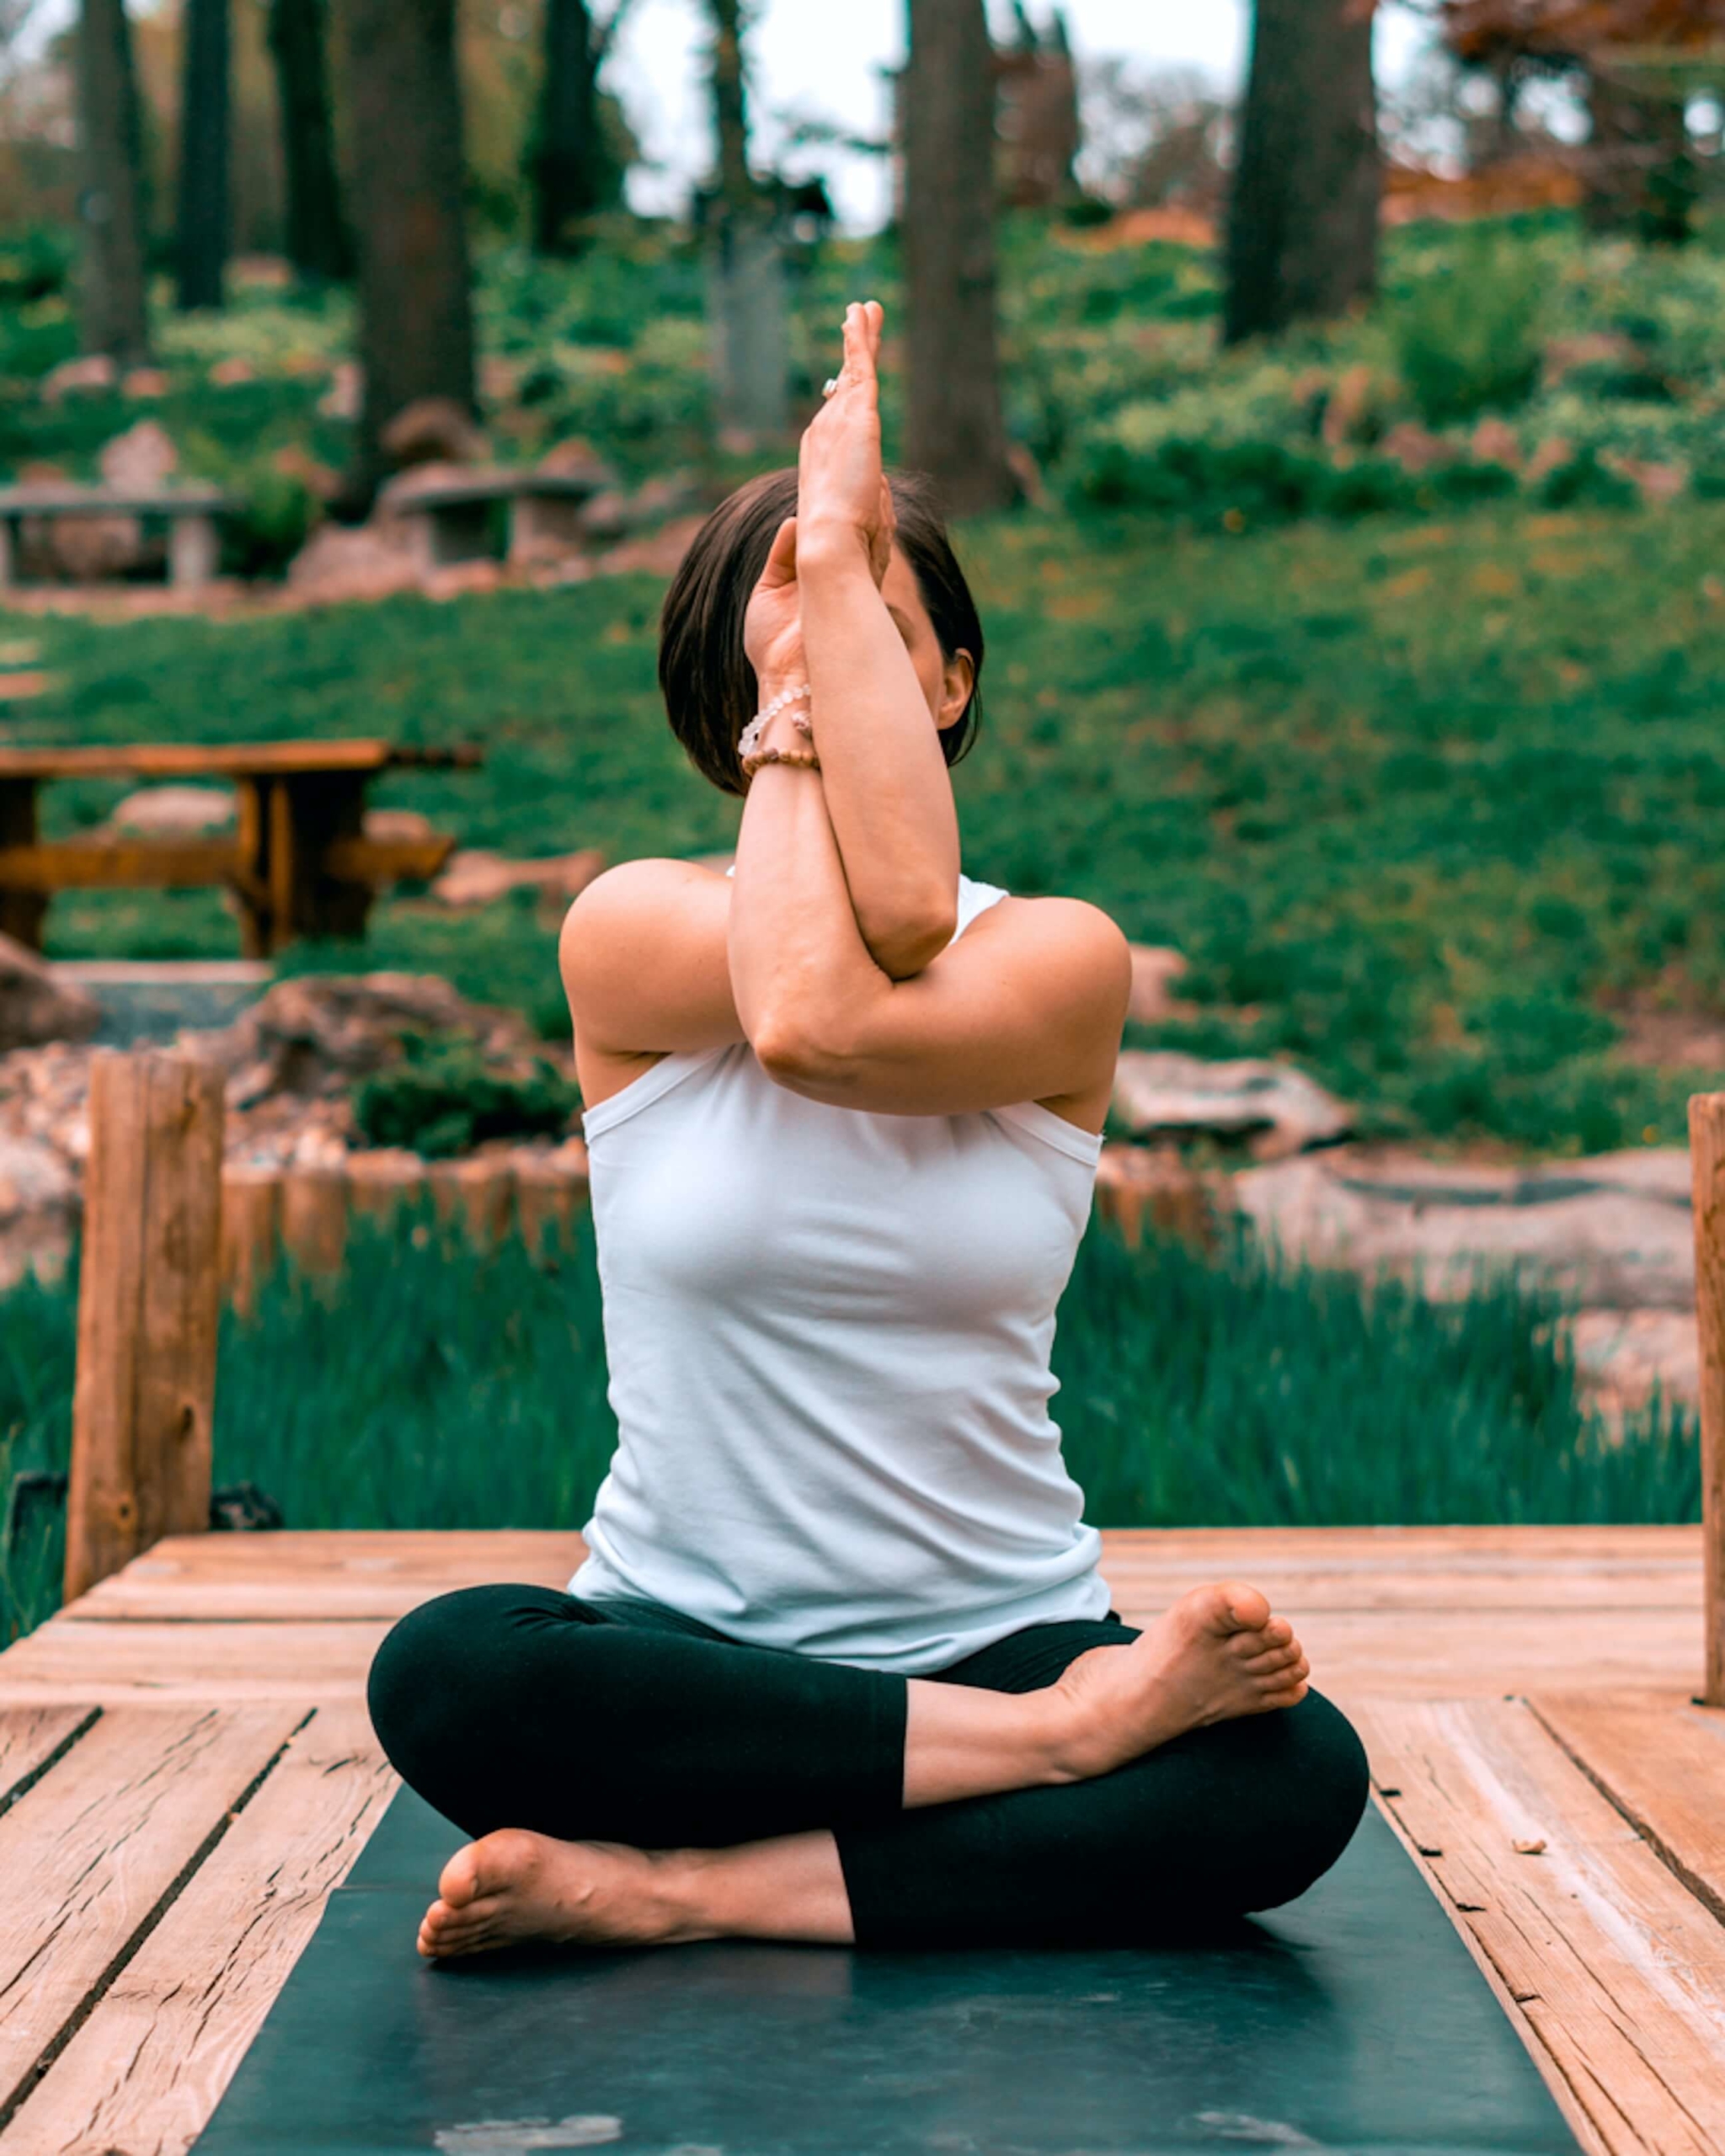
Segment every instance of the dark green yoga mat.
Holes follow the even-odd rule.
[[[1151,1951],[955,1952],[917,1956],[730,1943],[634,1952],[494,1956],[437,1970],[419,1964],[412,1940],[441,1864],[461,1836],[403,1791],[322,1920],[201,2140],[197,2156],[491,2156],[602,2146],[642,2156],[1164,2156],[1265,2148],[1383,2156],[1572,2155],[1577,2146],[1509,2024],[1429,1890],[1375,1812],[1336,1869],[1299,1903],[1210,1943]]]

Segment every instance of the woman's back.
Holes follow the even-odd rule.
[[[579,1594],[653,1599],[741,1640],[908,1673],[941,1668],[1030,1623],[1102,1614],[1108,1599],[1095,1569],[1097,1548],[1047,1411],[1055,1310],[1087,1217],[1099,1139],[1034,1103],[969,1114],[911,1116],[868,1113],[810,1100],[772,1082],[746,1044],[665,1059],[586,1118],[619,1453],[599,1495]],[[960,889],[959,931],[1004,894],[965,879]]]

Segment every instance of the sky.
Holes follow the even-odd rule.
[[[888,98],[880,72],[903,61],[905,0],[765,0],[749,40],[753,129],[758,163],[772,165],[782,134],[777,118],[788,112],[836,122],[846,133],[878,139],[885,131]],[[649,165],[631,176],[630,200],[644,213],[678,210],[712,158],[703,87],[702,11],[693,0],[633,0],[610,64],[607,83],[622,98]],[[1120,55],[1147,68],[1195,68],[1223,89],[1233,90],[1243,77],[1250,13],[1248,0],[1062,0],[1079,61]],[[877,227],[885,214],[888,182],[882,159],[827,148],[803,153],[798,171],[815,164],[826,173],[841,221],[856,230]],[[1397,80],[1427,35],[1419,20],[1391,2],[1379,9],[1375,61],[1380,84]],[[1028,0],[1033,19],[1044,20],[1049,0]],[[991,0],[1004,29],[1008,10]]]

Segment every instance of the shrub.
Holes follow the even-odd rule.
[[[408,1038],[403,1062],[361,1081],[353,1091],[354,1114],[360,1130],[373,1145],[408,1148],[433,1159],[459,1155],[487,1139],[560,1134],[579,1104],[578,1091],[547,1062],[537,1061],[527,1075],[497,1070],[466,1037]]]
[[[1539,330],[1544,294],[1525,256],[1484,241],[1459,249],[1455,259],[1425,273],[1392,311],[1391,327],[1400,371],[1424,423],[1434,427],[1465,421],[1483,412],[1509,410],[1527,401],[1539,378],[1541,362]]]

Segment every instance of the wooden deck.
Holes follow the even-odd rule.
[[[190,2147],[393,1788],[364,1715],[361,1685],[371,1652],[395,1615],[447,1587],[505,1577],[562,1584],[580,1555],[569,1534],[216,1534],[163,1542],[0,1657],[0,2153],[10,2156],[166,2156]],[[1367,1737],[1380,1802],[1461,1928],[1589,2150],[1725,2152],[1725,1715],[1692,1707],[1701,1645],[1699,1530],[1530,1529],[1112,1534],[1106,1566],[1123,1614],[1142,1620],[1196,1580],[1247,1577],[1296,1620],[1322,1685],[1354,1712]]]

